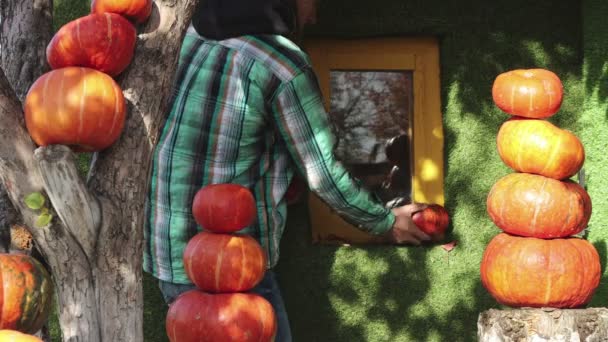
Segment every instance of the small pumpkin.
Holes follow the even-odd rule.
[[[0,329],[17,330],[26,333],[36,333],[47,320],[52,307],[53,289],[51,276],[39,262],[30,256],[23,254],[0,254],[0,305]]]
[[[95,69],[113,76],[120,74],[130,63],[133,57],[136,40],[136,31],[134,26],[126,19],[120,15],[113,13],[105,13],[101,14],[92,14],[70,21],[57,31],[47,46],[46,53],[48,62],[52,69],[57,69],[70,66],[81,66]]]
[[[27,334],[22,333],[14,330],[2,329],[0,332],[0,341],[5,342],[42,342],[44,341],[35,336]]]
[[[497,136],[497,147],[499,155],[505,164],[516,171],[537,174],[556,179],[563,179],[571,177],[578,172],[584,163],[585,153],[582,143],[573,133],[560,128],[545,120],[528,119],[516,117],[502,123]]]
[[[109,76],[99,71],[87,68],[77,67],[67,67],[48,72],[37,79],[29,89],[24,104],[25,120],[28,131],[35,143],[41,146],[56,144],[70,145],[77,151],[85,151],[89,152],[102,150],[113,144],[119,137],[124,127],[126,115],[126,106],[122,91],[117,83]]]
[[[446,231],[449,225],[449,215],[443,206],[436,204],[431,204],[421,211],[416,212],[412,215],[412,219],[415,225],[422,231],[430,236],[433,240],[438,241],[443,240]]]
[[[256,294],[242,293],[210,294],[197,290],[191,290],[182,294],[171,304],[166,317],[166,331],[171,342],[214,342],[218,341],[225,342],[269,342],[274,341],[277,328],[277,323],[274,310],[267,300]]]
[[[91,13],[115,13],[123,16],[137,24],[145,22],[151,14],[153,2],[152,0],[92,0],[91,5]]]
[[[242,185],[230,183],[222,183],[220,184],[212,184],[202,187],[194,196],[192,207],[192,212],[196,222],[205,230],[220,233],[228,233],[240,230],[254,223],[257,213],[255,200],[250,190]]]
[[[503,111],[509,114],[519,116],[531,118],[547,118],[555,114],[559,109],[561,105],[563,97],[563,87],[560,79],[556,74],[548,70],[538,69],[521,69],[513,70],[502,73],[497,76],[493,84],[492,91],[492,96],[495,104]]]
[[[247,235],[227,234],[200,232],[189,240],[184,251],[183,258],[185,271],[191,281],[199,288],[208,292],[219,293],[248,291],[257,285],[263,278],[266,268],[266,255],[260,244],[253,238]]]
[[[583,306],[590,301],[600,281],[601,269],[599,256],[595,248],[588,241],[576,238],[554,239],[542,239],[515,236],[504,233],[500,233],[490,241],[484,252],[481,263],[481,280],[483,285],[488,291],[499,303],[514,307],[538,307],[575,308]]]
[[[504,231],[516,235],[543,238],[555,238],[571,236],[580,232],[586,228],[592,212],[592,202],[587,192],[578,184],[570,180],[562,181],[537,175],[524,173],[512,173],[502,178],[494,184],[487,198],[487,210],[490,217],[495,224]]]

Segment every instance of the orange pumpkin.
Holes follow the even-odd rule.
[[[554,73],[548,70],[542,69],[519,69],[506,72],[498,75],[493,84],[492,91],[493,100],[498,107],[508,114],[531,118],[547,118],[555,114],[559,109],[561,105],[563,96],[563,89],[562,84],[558,76]]]
[[[578,172],[584,163],[585,153],[582,143],[575,135],[568,131],[560,128],[545,120],[528,119],[516,117],[503,123],[497,135],[497,147],[499,155],[505,164],[516,171],[537,174],[556,179],[564,179],[570,177]]]
[[[248,291],[257,285],[263,278],[266,267],[266,254],[258,242],[248,235],[224,234],[201,232],[191,238],[186,247],[183,256],[185,270],[189,278],[196,286],[204,291],[218,293]]]
[[[225,342],[269,342],[274,341],[277,328],[277,323],[274,310],[269,302],[261,296],[254,294],[242,293],[208,294],[198,290],[191,290],[180,295],[170,306],[166,319],[166,331],[171,342],[214,342],[218,341]]]
[[[43,342],[42,340],[35,336],[27,334],[22,333],[18,331],[13,330],[9,330],[3,329],[5,330],[0,330],[0,341],[5,342]]]
[[[130,63],[133,57],[136,40],[136,30],[130,22],[120,15],[112,13],[92,14],[74,20],[61,27],[52,38],[46,49],[47,60],[52,69],[56,69],[71,66],[79,66],[92,68],[114,76],[120,74]]]
[[[449,225],[449,215],[443,206],[436,204],[429,204],[429,206],[423,210],[415,213],[412,215],[412,219],[415,225],[428,235],[435,241],[439,241],[444,239],[446,231]]]
[[[0,254],[0,329],[7,329],[16,330],[26,333],[35,333],[41,328],[48,318],[52,306],[53,288],[51,277],[44,267],[32,257],[22,254]]]
[[[76,151],[97,151],[107,148],[119,138],[125,123],[126,106],[122,91],[117,83],[109,76],[93,69],[77,67],[68,67],[51,71],[38,78],[30,88],[24,103],[25,120],[27,128],[33,140],[40,146],[55,144],[71,145]]]
[[[238,184],[228,183],[206,185],[198,190],[194,197],[192,205],[192,212],[196,222],[204,229],[208,231],[220,233],[228,233],[240,230],[254,223],[257,213],[256,203],[252,193],[248,188]]]
[[[514,307],[541,307],[572,308],[581,307],[590,301],[600,281],[601,269],[599,256],[595,248],[588,241],[576,238],[558,239],[541,239],[526,237],[519,237],[501,233],[492,239],[484,252],[481,264],[481,282],[488,291],[499,303]]]
[[[487,210],[493,222],[505,232],[517,235],[541,238],[548,238],[565,237],[576,234],[585,229],[590,218],[592,209],[591,199],[586,191],[578,184],[569,180],[561,181],[537,175],[522,173],[514,173],[501,178],[492,188],[487,198]]]
[[[106,13],[106,12],[119,14],[136,23],[141,23],[147,20],[151,13],[153,4],[152,0],[92,0],[91,5],[91,13]]]

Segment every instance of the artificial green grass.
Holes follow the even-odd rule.
[[[594,203],[589,238],[596,246],[605,264],[608,231],[602,227],[608,220],[608,156],[605,152],[607,141],[608,89],[606,64],[608,33],[602,25],[608,14],[608,5],[603,0],[557,1],[495,0],[490,3],[479,0],[448,2],[440,0],[404,1],[333,0],[321,2],[318,25],[309,30],[309,35],[348,38],[401,35],[432,35],[440,38],[442,101],[445,141],[445,203],[452,219],[450,239],[458,240],[458,246],[449,253],[437,246],[417,247],[344,247],[312,245],[306,204],[290,207],[286,232],[282,244],[282,256],[277,269],[291,322],[294,341],[476,341],[476,318],[481,311],[498,306],[481,285],[479,278],[479,265],[483,251],[489,240],[498,233],[485,211],[485,199],[492,185],[501,177],[511,172],[500,160],[495,148],[495,138],[501,123],[509,117],[492,105],[491,86],[496,75],[509,69],[540,67],[555,71],[564,82],[565,95],[562,109],[550,121],[577,133],[586,148],[587,188]],[[154,279],[144,276],[144,328],[146,341],[165,341],[164,318],[166,311]],[[87,12],[88,6],[83,1],[56,1],[55,17],[65,21]],[[606,275],[592,302],[592,306],[608,306]]]
[[[440,38],[441,79],[445,142],[445,203],[452,220],[450,239],[458,240],[458,246],[448,253],[439,247],[371,247],[367,248],[311,246],[308,229],[304,223],[287,226],[279,272],[296,341],[476,341],[478,313],[499,306],[479,282],[479,266],[485,246],[499,231],[491,222],[485,210],[485,199],[492,185],[501,177],[511,172],[501,161],[495,148],[495,138],[501,123],[509,117],[494,106],[491,96],[492,82],[499,73],[516,68],[547,68],[557,73],[564,83],[565,95],[562,109],[551,121],[580,135],[584,90],[582,84],[582,27],[581,4],[577,2],[502,0],[492,2],[470,1],[449,2],[436,0],[422,2],[400,1],[333,0],[322,3],[319,23],[310,33],[320,36],[347,38],[399,35],[432,35]],[[587,153],[606,154],[598,146]],[[596,297],[595,305],[605,305],[606,301]],[[303,211],[300,215],[303,221],[307,215]]]
[[[583,71],[584,101],[579,120],[580,134],[587,153],[585,164],[588,180],[587,189],[592,199],[593,207],[593,213],[589,225],[589,233],[588,238],[598,249],[604,268],[607,256],[608,226],[608,173],[608,155],[606,151],[608,140],[608,50],[607,44],[608,34],[605,29],[605,19],[608,14],[608,3],[600,0],[584,0],[583,5],[583,37],[584,56]],[[598,306],[608,306],[608,279],[605,271],[600,286],[592,301],[591,305]]]

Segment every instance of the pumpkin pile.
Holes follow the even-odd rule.
[[[93,0],[91,6],[91,14],[72,20],[61,27],[55,34],[47,46],[46,53],[47,61],[52,70],[42,75],[31,85],[24,102],[25,123],[29,133],[35,143],[40,146],[59,144],[67,145],[77,152],[95,152],[107,148],[117,141],[124,127],[126,115],[126,105],[121,88],[114,79],[128,67],[133,57],[136,43],[136,29],[134,25],[145,21],[150,15],[152,7],[152,0]]]
[[[235,184],[224,183],[205,186],[196,193],[193,200],[192,209],[194,219],[204,230],[190,239],[183,253],[184,267],[187,275],[197,289],[183,293],[170,306],[166,320],[166,331],[171,342],[190,342],[273,341],[276,333],[277,325],[274,310],[269,302],[258,294],[248,293],[264,278],[267,257],[261,245],[251,236],[235,233],[254,223],[257,210],[253,195],[248,188]]]
[[[573,308],[585,306],[591,299],[600,281],[600,265],[599,256],[594,246],[584,239],[575,236],[586,228],[591,215],[591,200],[585,189],[577,183],[569,179],[581,169],[585,156],[583,145],[574,134],[558,127],[546,120],[559,110],[563,96],[562,84],[558,76],[549,70],[539,69],[509,71],[499,75],[495,80],[492,90],[493,100],[500,109],[513,116],[500,126],[497,138],[498,152],[503,162],[516,172],[506,175],[495,183],[487,197],[487,211],[491,219],[503,232],[492,239],[484,252],[481,264],[481,279],[484,286],[499,303],[514,307],[540,307]]]

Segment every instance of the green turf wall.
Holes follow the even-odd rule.
[[[305,207],[292,210],[283,248],[279,270],[296,341],[475,341],[477,317],[480,311],[498,306],[481,285],[479,278],[479,264],[486,244],[498,232],[485,212],[485,200],[490,188],[498,179],[511,171],[503,165],[496,151],[495,139],[499,126],[508,117],[493,105],[490,88],[496,75],[509,69],[540,67],[555,71],[564,82],[565,96],[561,110],[551,121],[582,136],[589,155],[588,173],[590,190],[595,206],[591,235],[595,242],[605,238],[600,223],[606,221],[606,202],[601,196],[606,192],[605,145],[606,106],[598,107],[598,103],[605,103],[606,94],[605,70],[605,49],[601,49],[606,33],[599,33],[608,7],[601,0],[586,3],[584,9],[596,22],[582,21],[582,3],[575,1],[449,1],[441,0],[407,1],[332,0],[322,2],[318,25],[309,31],[311,35],[346,38],[411,35],[434,35],[440,38],[441,95],[445,137],[445,185],[446,207],[452,215],[453,238],[460,243],[450,254],[438,247],[418,248],[374,247],[368,248],[313,246],[310,241]],[[601,51],[593,61],[584,59],[588,71],[583,83],[583,46],[588,49],[593,45]],[[604,86],[596,96],[584,102],[585,93],[602,81]],[[606,299],[596,297],[594,305],[606,305]],[[599,246],[600,250],[605,257],[605,247]]]

